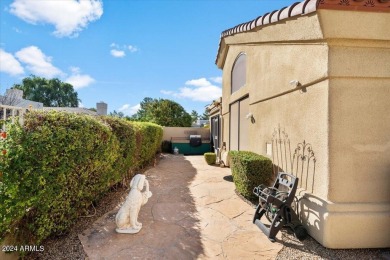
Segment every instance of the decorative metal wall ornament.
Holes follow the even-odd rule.
[[[310,143],[306,143],[305,139],[303,142],[298,144],[297,147],[294,152],[292,164],[296,166],[294,171],[292,171],[296,174],[294,175],[300,178],[300,182],[299,183],[301,188],[308,190],[309,171],[311,167],[311,162],[313,168],[311,193],[313,193],[314,189],[315,171],[316,158],[314,152]],[[304,181],[305,179],[305,186],[303,186]]]
[[[308,190],[310,184],[312,194],[314,190],[315,172],[316,158],[311,143],[306,143],[305,139],[302,143],[298,143],[298,144],[294,151],[294,154],[291,153],[290,140],[288,135],[285,130],[280,127],[280,124],[277,129],[275,127],[272,137],[272,153],[273,169],[273,173],[276,178],[279,172],[284,172],[292,174],[300,179],[299,184],[300,188]],[[311,178],[311,183],[308,182]]]
[[[285,131],[285,129],[282,130],[279,124],[278,128],[275,128],[273,133],[272,136],[272,149],[273,171],[275,177],[276,177],[281,169],[287,172],[291,171],[291,174],[293,170],[291,156],[290,141],[288,135]]]

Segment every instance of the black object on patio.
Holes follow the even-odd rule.
[[[293,231],[296,237],[300,240],[304,240],[307,236],[307,232],[301,223],[296,213],[292,207],[294,202],[298,205],[295,195],[298,184],[298,178],[290,174],[279,172],[274,184],[271,188],[264,185],[260,185],[254,188],[253,193],[259,197],[259,203],[254,214],[253,223],[257,225],[272,242],[275,242],[275,237],[282,227],[286,226],[290,227]],[[269,228],[259,220],[265,215],[271,223]]]

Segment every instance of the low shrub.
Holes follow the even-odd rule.
[[[257,154],[253,152],[245,151],[229,151],[230,165],[234,182],[237,190],[243,196],[248,199],[255,199],[256,197],[253,193],[253,188],[261,184],[269,185],[268,184],[272,177],[272,161],[268,158]]]
[[[204,153],[204,157],[208,165],[212,165],[216,163],[216,154],[211,152],[206,152],[208,153]]]

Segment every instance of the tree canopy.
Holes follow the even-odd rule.
[[[192,122],[196,122],[199,118],[200,117],[198,113],[196,112],[198,111],[192,110],[191,113]]]
[[[154,99],[146,96],[140,104],[140,108],[137,112],[132,118],[139,121],[152,122],[163,126],[178,127],[187,127],[191,126],[192,122],[191,115],[187,113],[183,107],[179,104],[171,100],[165,99]]]
[[[63,82],[57,78],[51,79],[47,79],[39,77],[33,75],[23,79],[21,84],[14,84],[13,88],[15,88],[23,90],[23,98],[29,100],[43,103],[44,106],[49,107],[78,107],[79,102],[78,95],[71,84]]]

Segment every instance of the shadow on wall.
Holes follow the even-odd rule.
[[[300,194],[298,195],[300,198],[298,202],[298,216],[302,223],[306,226],[308,230],[310,235],[318,240],[321,239],[322,234],[324,229],[325,217],[324,215],[326,211],[327,206],[327,202],[320,198],[304,191],[305,190],[301,190]]]
[[[289,137],[285,130],[278,126],[274,131],[272,135],[272,158],[274,166],[273,169],[274,176],[277,176],[278,172],[287,172],[299,178],[299,188],[297,192],[298,201],[297,210],[300,219],[306,226],[311,235],[316,238],[320,238],[323,229],[324,219],[324,215],[327,203],[323,200],[313,194],[314,190],[316,167],[316,157],[312,145],[304,140],[296,145],[292,154],[291,150],[291,146]]]

